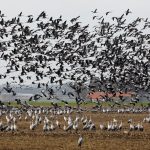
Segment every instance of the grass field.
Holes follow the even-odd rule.
[[[129,113],[120,114],[116,113],[84,112],[82,114],[78,114],[80,117],[85,115],[89,118],[91,117],[92,121],[96,126],[96,131],[83,131],[81,123],[79,129],[77,133],[75,131],[67,132],[62,129],[64,124],[63,115],[56,116],[61,124],[61,128],[56,130],[47,132],[47,133],[43,132],[42,127],[43,129],[43,122],[33,131],[29,130],[29,125],[30,121],[24,121],[25,114],[22,114],[22,119],[17,122],[18,131],[14,132],[8,131],[10,132],[0,132],[0,149],[3,150],[76,150],[81,149],[77,145],[77,141],[79,137],[79,133],[82,134],[84,140],[82,145],[81,150],[150,150],[150,123],[143,123],[144,128],[144,132],[136,131],[129,131],[129,124],[127,123],[128,119],[132,118],[135,124],[142,121],[144,117],[148,116],[148,113],[141,113],[137,114]],[[113,118],[117,119],[119,123],[121,120],[123,123],[123,127],[121,131],[104,131],[99,129],[99,123],[107,124],[107,122],[112,120]],[[70,115],[75,119],[76,112]],[[0,119],[4,121],[6,119],[2,116]]]
[[[44,100],[36,101],[28,101],[27,99],[27,103],[33,106],[41,106],[45,107],[52,106],[51,102],[53,101]],[[96,105],[96,101],[94,102],[88,101],[86,102],[81,104],[80,106],[82,107],[84,106],[91,107]],[[142,106],[146,106],[150,105],[150,103],[146,101],[142,101],[137,103],[136,102],[135,108],[136,106],[138,107],[142,105]],[[100,102],[101,105],[106,107],[109,106],[115,102],[102,102],[104,101]],[[20,107],[20,105],[18,105],[16,101],[11,101],[10,105],[8,106]],[[76,102],[75,101],[72,101],[68,102],[69,106],[73,106],[72,107],[76,106]],[[56,103],[60,106],[64,106],[65,104],[62,102],[60,101],[56,102],[58,101],[53,102]],[[126,102],[121,104],[125,104],[130,106],[133,106],[128,103],[130,102]],[[5,105],[8,105],[8,102],[4,102]]]

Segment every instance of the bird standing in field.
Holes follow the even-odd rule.
[[[81,147],[83,142],[83,138],[80,134],[80,136],[78,140],[78,147],[82,148]]]

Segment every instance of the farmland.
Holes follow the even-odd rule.
[[[53,149],[57,150],[61,149],[68,150],[73,150],[80,149],[77,144],[78,139],[80,133],[83,138],[83,142],[81,148],[82,150],[105,149],[112,150],[116,149],[116,150],[120,149],[124,150],[149,149],[150,143],[149,145],[150,137],[150,123],[144,123],[143,120],[144,118],[149,116],[148,112],[134,113],[131,112],[127,113],[122,113],[112,112],[104,113],[97,111],[85,111],[81,112],[73,111],[72,113],[66,114],[57,115],[50,112],[47,116],[51,122],[55,122],[56,118],[60,124],[60,128],[56,127],[52,130],[44,132],[43,127],[44,123],[43,122],[45,116],[42,112],[40,115],[42,119],[41,123],[33,130],[29,128],[32,118],[25,119],[26,113],[24,112],[19,115],[14,115],[16,118],[17,131],[0,131],[0,149],[10,150],[14,150],[39,149]],[[66,118],[71,117],[73,121],[77,116],[79,119],[79,126],[77,131],[73,130],[65,131],[63,128],[66,123],[64,120],[64,115]],[[121,130],[111,131],[105,130],[101,130],[99,126],[101,124],[107,125],[107,123],[113,121],[111,120],[115,119],[119,125],[122,121],[122,126]],[[95,130],[83,130],[83,123],[81,122],[81,118],[86,118],[87,116],[87,120],[92,120],[92,123],[94,123],[96,128]],[[130,131],[128,120],[132,118],[132,124],[142,123],[144,130],[142,131]],[[6,122],[5,115],[0,116],[0,120],[5,124]]]

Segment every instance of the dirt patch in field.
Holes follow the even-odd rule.
[[[76,115],[82,116],[87,116],[87,118],[92,120],[96,127],[96,131],[83,131],[83,126],[81,122],[79,125],[79,129],[77,133],[75,131],[67,132],[63,130],[64,120],[63,115],[57,116],[57,118],[61,124],[61,129],[56,128],[56,130],[50,132],[44,133],[43,130],[43,121],[34,131],[30,131],[29,128],[30,120],[26,121],[25,122],[23,114],[22,119],[17,121],[18,131],[16,132],[0,132],[0,150],[76,150],[81,149],[77,145],[77,141],[79,137],[79,133],[82,134],[84,140],[82,145],[81,150],[134,150],[149,150],[150,144],[150,123],[143,123],[144,128],[144,132],[136,131],[129,131],[129,126],[128,119],[132,118],[135,124],[142,121],[144,117],[148,116],[148,113],[133,114],[127,113],[120,114],[116,113],[101,113],[99,112],[95,113],[89,112],[85,112],[82,114],[78,114],[74,113],[70,115],[74,120]],[[121,131],[106,131],[100,130],[99,126],[100,122],[107,126],[107,122],[112,120],[114,118],[120,123],[122,120],[123,126]],[[6,121],[4,116],[1,120]]]

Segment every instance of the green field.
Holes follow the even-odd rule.
[[[27,101],[28,104],[36,107],[39,106],[43,107],[47,107],[52,106],[52,105],[52,101],[44,100],[40,101],[42,100],[38,101]],[[88,101],[84,103],[81,103],[80,106],[82,107],[87,106],[92,107],[97,106],[95,105],[99,105],[95,102]],[[134,107],[140,107],[140,106],[142,107],[149,106],[150,104],[149,102],[139,102],[137,103],[136,103]],[[114,102],[100,102],[100,105],[104,107],[109,107],[113,106]],[[11,101],[13,102],[8,103],[10,102],[4,102],[5,105],[13,106],[14,107],[20,107],[20,104],[16,104],[18,103],[15,101]],[[126,103],[119,103],[121,104],[120,106],[116,104],[115,107],[116,107],[132,106],[133,108],[133,105],[128,102],[124,102]],[[78,106],[77,105],[75,101],[71,101],[67,103],[69,104],[68,105],[72,107]],[[60,106],[65,106],[65,103],[60,101],[56,102],[53,102],[53,103],[57,103]]]

